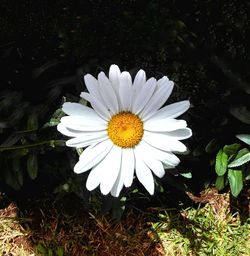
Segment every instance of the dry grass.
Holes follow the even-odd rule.
[[[214,190],[210,189],[202,193],[199,198],[189,194],[192,199],[201,205],[197,208],[189,208],[178,211],[174,209],[151,208],[145,213],[140,213],[130,210],[119,223],[107,217],[101,216],[94,212],[87,212],[81,205],[80,201],[68,199],[67,201],[54,202],[50,199],[35,202],[24,212],[19,212],[16,206],[12,203],[0,212],[0,255],[17,256],[47,255],[52,256],[114,256],[118,255],[131,256],[204,256],[208,255],[223,256],[250,256],[250,219],[241,220],[239,213],[232,214],[230,210],[230,199],[228,194],[219,194]]]
[[[76,256],[85,255],[100,255],[105,256],[136,255],[140,256],[147,255],[159,255],[158,248],[161,249],[152,235],[147,222],[143,216],[136,216],[132,213],[129,213],[124,220],[119,223],[116,223],[104,217],[99,217],[91,213],[80,216],[78,215],[68,215],[58,211],[56,208],[46,214],[40,224],[41,225],[33,229],[34,234],[33,237],[34,241],[40,241],[39,248],[41,252],[48,253],[45,248],[50,248],[54,253],[60,250],[64,252],[64,255],[72,255]]]
[[[11,203],[7,208],[0,210],[0,255],[17,256],[30,256],[35,255],[35,251],[32,247],[31,243],[29,239],[29,232],[26,232],[24,228],[20,224],[21,219],[17,218],[18,209],[14,203]]]
[[[156,235],[151,229],[151,225],[147,216],[142,214],[138,215],[130,211],[119,223],[107,217],[101,216],[97,216],[97,214],[84,212],[81,207],[77,208],[74,204],[65,206],[64,204],[52,202],[48,200],[37,203],[24,213],[22,213],[23,217],[18,219],[23,223],[18,223],[16,216],[18,209],[12,204],[4,210],[2,224],[9,219],[5,211],[11,207],[15,207],[15,219],[12,219],[12,223],[7,224],[1,240],[5,240],[4,247],[0,248],[0,255],[16,255],[21,256],[42,255],[61,256],[65,255],[70,256],[98,255],[105,256],[114,256],[119,255],[136,256],[156,256],[163,255],[163,248],[157,239]]]

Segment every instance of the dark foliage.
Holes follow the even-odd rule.
[[[184,117],[193,130],[193,137],[185,143],[191,148],[189,155],[181,156],[182,163],[176,172],[193,172],[193,180],[168,174],[169,184],[162,182],[166,189],[175,183],[183,188],[198,191],[208,182],[214,182],[215,174],[211,165],[219,148],[226,144],[234,143],[236,134],[249,133],[250,115],[249,95],[250,91],[249,81],[250,77],[249,68],[250,60],[248,48],[250,27],[248,15],[250,7],[249,1],[189,1],[144,1],[140,0],[116,1],[71,1],[67,0],[57,1],[25,1],[19,2],[2,0],[0,22],[2,31],[0,38],[0,65],[1,69],[0,86],[0,164],[3,170],[1,177],[2,184],[7,184],[19,190],[24,183],[27,192],[46,180],[51,180],[51,191],[59,184],[56,191],[76,191],[81,197],[84,192],[79,187],[84,187],[84,177],[75,177],[71,170],[78,156],[69,149],[56,146],[62,144],[61,138],[50,125],[44,126],[61,104],[64,96],[69,101],[78,101],[78,94],[83,90],[82,77],[87,72],[96,73],[101,70],[107,71],[110,64],[115,63],[134,74],[140,68],[146,69],[147,74],[159,77],[166,73],[176,84],[175,90],[170,101],[182,100],[189,98],[192,104],[190,111]],[[14,184],[7,176],[11,174],[15,179]],[[47,181],[43,188],[47,189]]]

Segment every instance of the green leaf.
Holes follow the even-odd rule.
[[[224,180],[224,176],[217,176],[216,180],[215,185],[218,190],[222,190],[225,186]]]
[[[218,140],[217,138],[213,138],[213,139],[209,141],[209,142],[205,148],[205,151],[208,153],[213,153],[217,151],[218,149],[219,151],[219,145]]]
[[[20,158],[18,157],[19,158],[14,158],[12,161],[12,168],[8,169],[4,169],[4,175],[5,183],[11,187],[16,190],[20,190],[22,186],[23,182],[23,174],[21,170],[20,169]]]
[[[234,154],[238,151],[241,146],[240,144],[236,143],[235,144],[227,145],[226,144],[223,148],[223,150],[228,156],[229,154],[229,156]]]
[[[82,98],[79,100],[80,105],[81,104],[87,106],[88,101]]]
[[[25,156],[29,153],[29,149],[25,148],[24,147],[26,146],[23,146],[23,148],[17,148],[20,146],[12,146],[14,147],[10,147],[4,148],[8,150],[9,150],[9,156],[12,158],[17,157],[21,157]],[[0,146],[0,152],[5,150],[2,148]]]
[[[186,172],[188,173],[181,173],[179,174],[186,178],[190,178],[188,179],[192,178],[192,173],[190,172]]]
[[[27,125],[27,129],[29,130],[33,130],[38,129],[38,116],[37,111],[36,113],[35,111],[31,113],[28,118]]]
[[[64,251],[63,247],[58,247],[56,251],[57,256],[63,256],[64,255]]]
[[[120,220],[122,216],[124,213],[125,209],[126,201],[124,201],[118,200],[120,201],[115,201],[112,206],[112,218],[116,220]]]
[[[244,148],[240,150],[237,154],[235,158],[236,159],[237,159],[244,155],[248,153],[250,151],[246,148]]]
[[[61,193],[66,192],[66,193],[70,191],[70,187],[71,189],[69,182],[68,184],[67,182],[63,184],[56,187],[53,192],[56,193]]]
[[[53,256],[53,250],[50,248],[48,248],[48,256]]]
[[[244,174],[243,179],[246,180],[250,180],[250,166],[249,164],[243,173]]]
[[[247,108],[247,107],[243,105],[239,105],[241,106],[234,107],[230,109],[230,113],[236,118],[242,122],[248,124],[250,124],[250,112]]]
[[[237,197],[241,191],[243,187],[243,183],[242,172],[241,170],[235,170],[229,169],[228,172],[228,178],[232,195],[235,197]]]
[[[37,176],[38,170],[38,166],[37,155],[33,152],[28,155],[27,164],[27,171],[29,175],[29,176],[31,179],[35,179]]]
[[[17,143],[22,137],[22,134],[12,133],[6,140],[5,139],[3,143],[2,141],[1,147],[10,147]]]
[[[6,184],[13,188],[15,190],[19,190],[21,189],[21,185],[17,182],[16,178],[13,174],[9,172],[9,173],[5,175],[5,180]]]
[[[217,153],[215,166],[215,170],[217,174],[217,175],[221,176],[225,174],[227,170],[227,166],[228,156],[222,149]]]
[[[82,148],[76,148],[76,150],[79,156],[84,152],[84,149]]]
[[[40,255],[46,255],[47,254],[47,250],[44,246],[44,244],[43,246],[40,242],[36,247],[37,251],[40,253],[42,254]]]
[[[248,152],[250,151],[246,152],[242,155],[239,156],[237,155],[234,161],[229,164],[228,167],[231,168],[242,166],[244,164],[250,161],[250,152]],[[238,155],[240,153],[239,151]]]
[[[202,156],[204,153],[204,151],[203,147],[199,146],[195,148],[192,153],[194,157]]]
[[[57,109],[53,114],[51,118],[48,122],[43,125],[43,128],[52,127],[58,125],[60,122],[61,117],[62,117],[66,114],[61,110],[63,109]]]
[[[237,138],[249,145],[250,145],[250,134],[240,134],[236,135]]]
[[[13,159],[12,162],[13,175],[17,182],[20,186],[20,188],[23,184],[23,175],[22,171],[20,167],[21,162],[21,158],[19,157],[17,157]]]

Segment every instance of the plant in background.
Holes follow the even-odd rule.
[[[249,146],[244,147],[243,148],[241,144],[237,143],[226,145],[217,153],[215,164],[215,170],[218,176],[215,184],[218,190],[222,190],[229,182],[231,192],[234,197],[237,197],[243,188],[244,182],[250,179],[250,163],[249,165],[250,157],[250,134],[240,134],[235,136]]]
[[[250,122],[249,102],[248,100],[250,91],[248,85],[247,87],[245,82],[244,85],[246,86],[240,87],[241,94],[237,94],[237,91],[229,90],[228,94],[232,96],[230,96],[227,101],[226,119],[232,121],[227,123],[228,134],[223,129],[220,137],[224,137],[224,141],[228,141],[228,139],[238,133],[241,133],[236,136],[242,143],[237,142],[226,146],[224,142],[224,147],[220,149],[216,156],[215,163],[215,171],[218,176],[215,183],[217,188],[220,190],[224,189],[229,183],[231,193],[236,198],[242,190],[245,184],[250,178],[250,167],[249,163],[250,159],[250,135],[248,134]],[[243,80],[238,74],[237,76],[239,81]],[[231,77],[236,77],[231,71]]]
[[[61,102],[61,93],[65,85],[71,85],[71,81],[74,80],[74,87],[76,84],[76,76],[69,76],[68,74],[72,68],[68,69],[66,63],[60,60],[51,60],[42,65],[37,66],[32,68],[32,77],[30,73],[30,52],[26,53],[23,44],[16,46],[11,44],[0,48],[0,66],[3,71],[0,82],[1,87],[0,96],[0,162],[1,170],[0,179],[1,185],[5,185],[9,189],[19,190],[23,188],[25,184],[30,184],[31,180],[35,180],[41,171],[47,172],[55,167],[51,165],[45,166],[49,161],[49,156],[48,151],[52,155],[60,149],[55,149],[56,146],[64,145],[64,141],[56,138],[51,127],[56,119],[62,117],[61,112],[56,112],[48,123],[49,116],[54,112],[56,101]],[[64,73],[64,76],[61,75],[61,69]],[[47,161],[42,161],[45,156]],[[60,72],[60,78],[57,77]]]
[[[217,153],[218,149],[227,143],[236,133],[249,133],[241,124],[237,124],[232,116],[227,115],[229,111],[235,117],[244,121],[249,104],[248,95],[239,94],[239,89],[249,94],[249,58],[246,58],[248,49],[245,40],[248,34],[248,3],[234,1],[230,4],[198,1],[184,8],[181,2],[172,1],[164,5],[152,0],[142,5],[136,1],[119,1],[116,5],[102,1],[76,1],[73,5],[67,1],[52,4],[46,9],[42,1],[32,5],[31,10],[23,3],[17,8],[3,8],[7,11],[0,17],[5,34],[0,49],[2,75],[0,79],[0,87],[14,92],[21,93],[23,97],[21,101],[13,100],[3,92],[7,97],[0,102],[0,142],[2,147],[10,146],[12,149],[0,152],[0,164],[3,171],[0,176],[0,181],[6,182],[3,177],[5,172],[13,173],[10,175],[17,178],[20,173],[26,174],[27,166],[34,177],[43,170],[51,177],[60,177],[66,169],[74,166],[76,154],[72,149],[52,149],[49,144],[32,147],[27,150],[13,148],[39,143],[49,138],[55,138],[54,129],[41,129],[42,125],[50,119],[51,114],[61,103],[62,94],[70,101],[78,102],[76,98],[67,96],[76,83],[73,76],[68,77],[68,71],[59,67],[69,65],[52,60],[62,55],[70,59],[71,73],[75,71],[75,61],[82,66],[78,73],[89,73],[104,70],[113,62],[120,63],[132,72],[140,66],[152,73],[157,70],[156,77],[166,73],[170,75],[177,84],[169,102],[183,100],[190,96],[194,107],[185,115],[185,120],[192,125],[195,136],[187,142],[192,153],[183,157],[178,169],[168,170],[162,180],[155,178],[155,183],[158,192],[160,184],[166,185],[166,192],[174,183],[174,179],[179,181],[179,177],[175,177],[180,170],[191,170],[193,177],[193,191],[204,187],[204,183],[212,181],[209,165],[211,154]],[[82,199],[87,197],[85,188],[86,174],[80,175],[65,176],[66,182],[56,191],[77,192]],[[27,121],[38,101],[37,98],[44,98],[39,101],[49,112],[43,119],[41,114],[35,111],[34,115],[38,114],[38,131],[27,131]],[[21,46],[16,47],[16,38],[23,40],[28,53],[27,55]],[[218,147],[210,152],[212,144],[203,149],[211,137]],[[53,126],[57,124],[57,117],[53,117],[46,126]],[[34,67],[32,74],[34,79],[30,81],[22,78],[30,77],[30,67]],[[125,192],[130,192],[139,183],[135,180],[132,187]],[[32,16],[33,24],[25,23],[30,20],[22,18]],[[48,93],[51,99],[49,103],[44,96]],[[18,58],[13,59],[15,47]],[[32,166],[36,167],[36,161],[39,166],[31,171]],[[90,194],[98,195],[99,190]],[[10,61],[6,61],[5,56],[9,56]],[[57,150],[64,152],[56,155]],[[117,40],[112,40],[115,33]],[[13,9],[16,13],[13,20]],[[51,164],[47,161],[51,156]],[[19,30],[18,37],[14,34]],[[22,60],[30,59],[28,63]],[[2,4],[8,6],[9,2]],[[16,157],[19,153],[24,155]],[[5,43],[9,45],[7,50]],[[59,161],[53,161],[62,157]]]
[[[155,184],[152,172],[159,178],[163,178],[166,169],[171,169],[178,165],[180,161],[172,152],[186,152],[187,147],[178,140],[188,139],[192,134],[185,121],[174,119],[186,111],[190,105],[189,101],[183,101],[171,104],[161,108],[169,97],[173,89],[173,83],[165,76],[157,81],[154,77],[146,80],[146,73],[142,69],[137,73],[133,82],[129,73],[125,71],[121,73],[118,66],[112,64],[109,71],[109,78],[101,71],[98,76],[98,80],[89,74],[85,75],[84,80],[89,93],[83,92],[80,96],[90,103],[93,109],[78,103],[65,102],[62,109],[68,116],[62,117],[60,123],[57,127],[58,131],[65,135],[73,138],[66,142],[67,147],[86,148],[80,156],[78,163],[74,166],[74,171],[79,174],[91,170],[86,183],[87,189],[91,191],[100,186],[101,193],[105,195],[110,194],[115,197],[119,197],[122,188],[131,186],[135,175],[149,193],[153,196]]]

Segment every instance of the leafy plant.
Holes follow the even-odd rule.
[[[39,243],[36,247],[37,250],[39,254],[43,255],[54,256],[63,256],[64,254],[64,250],[63,248],[59,246],[55,248],[48,246],[45,245],[41,243]]]
[[[29,62],[29,58],[30,52],[26,52],[25,45],[21,43],[13,44],[13,43],[0,47],[0,66],[3,71],[2,79],[0,82],[1,87],[0,94],[0,163],[1,167],[0,182],[7,190],[11,189],[18,190],[22,189],[25,185],[38,178],[40,171],[52,172],[54,166],[45,167],[46,162],[43,158],[47,159],[52,158],[46,153],[55,154],[64,143],[63,139],[58,137],[54,127],[62,115],[62,111],[58,111],[53,114],[62,98],[62,91],[68,97],[70,97],[69,91],[75,90],[76,86],[72,87],[71,84],[77,84],[77,76],[71,73],[72,67],[68,67],[62,59],[45,61],[43,65],[39,64],[39,66]],[[30,71],[30,65],[32,68],[32,75],[26,76]],[[70,89],[64,90],[70,84]],[[61,75],[62,70],[64,75]]]
[[[221,149],[219,151],[216,156],[215,167],[216,174],[218,175],[215,184],[218,190],[222,190],[229,182],[230,189],[233,196],[237,197],[243,188],[244,182],[250,179],[250,167],[249,163],[250,159],[250,152],[249,147],[242,147],[242,145],[238,143],[233,143],[235,144],[226,145]],[[243,142],[250,146],[250,134],[240,134],[236,136],[236,137]]]

